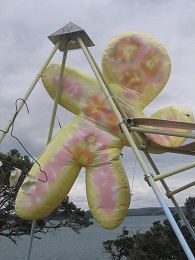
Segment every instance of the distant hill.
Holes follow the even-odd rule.
[[[162,208],[160,207],[149,207],[147,208],[131,209],[128,210],[127,216],[152,216],[165,215],[165,214]],[[177,212],[176,210],[175,207],[169,207],[170,210],[172,214],[178,213]],[[186,210],[185,209],[185,207],[181,207],[182,211]]]
[[[128,216],[154,216],[165,215],[165,214],[162,208],[160,207],[149,207],[147,208],[130,209],[129,208],[127,215]],[[90,218],[94,218],[93,217],[90,211],[89,210],[85,212],[86,216],[86,217]],[[175,207],[169,207],[170,210],[173,215],[177,212],[176,211]],[[181,207],[182,211],[185,211],[185,207]]]

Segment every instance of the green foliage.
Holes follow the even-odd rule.
[[[124,227],[122,231],[122,235],[117,236],[117,240],[108,240],[103,242],[103,253],[110,253],[111,259],[120,260],[118,259],[145,260],[166,260],[173,259],[175,260],[180,259],[185,260],[187,258],[172,228],[168,220],[166,218],[161,225],[160,221],[155,221],[150,229],[144,233],[136,232],[132,237],[128,237],[129,231]],[[181,220],[177,214],[174,217],[184,236],[187,242],[193,253],[195,253],[195,242],[185,225],[182,224]],[[194,228],[195,212],[195,198],[189,197],[186,201],[185,205],[186,209],[186,216],[191,224],[192,228]]]
[[[22,183],[26,175],[30,170],[33,164],[30,160],[28,156],[21,156],[17,149],[13,149],[7,154],[0,153],[0,161],[2,162],[2,166],[0,166],[0,232],[0,236],[8,237],[10,239],[16,244],[16,238],[22,235],[29,235],[31,230],[32,221],[23,220],[16,216],[14,211],[15,201],[18,190]],[[85,212],[69,201],[67,196],[51,215],[45,218],[36,221],[35,234],[42,233],[53,232],[63,227],[69,227],[77,233],[79,233],[81,228],[85,228],[92,224],[89,219],[85,217]],[[14,187],[10,187],[9,182],[10,173],[14,168],[18,168],[23,172],[18,182]]]
[[[186,206],[186,217],[188,220],[191,226],[195,229],[195,197],[188,197],[190,198],[186,199],[185,208]]]
[[[19,150],[13,149],[7,154],[0,153],[0,160],[3,164],[0,169],[1,173],[0,178],[1,184],[9,185],[9,179],[11,171],[15,169],[13,168],[17,168],[21,170],[23,174],[22,173],[21,179],[18,184],[20,185],[26,175],[30,170],[33,164],[30,160],[28,156],[25,155],[23,158],[18,151]]]
[[[118,235],[116,240],[108,240],[103,242],[104,250],[105,253],[109,253],[111,255],[111,259],[117,259],[115,260],[122,259],[123,256],[127,257],[129,254],[129,249],[133,247],[133,242],[134,244],[133,238],[128,236],[129,232],[125,227],[124,227],[121,235]]]

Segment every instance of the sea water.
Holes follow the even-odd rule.
[[[81,234],[77,234],[69,228],[64,228],[60,230],[55,232],[55,234],[48,233],[44,235],[45,234],[37,235],[43,239],[38,239],[34,238],[33,241],[30,260],[100,260],[109,259],[109,254],[103,253],[103,247],[102,242],[111,239],[116,239],[118,235],[122,234],[122,230],[124,226],[129,230],[129,235],[131,235],[137,231],[145,232],[147,230],[151,227],[153,222],[159,220],[162,222],[167,216],[133,216],[131,217],[127,217],[121,225],[117,229],[113,230],[108,230],[104,229],[95,223],[91,226],[87,228],[81,230]],[[7,238],[0,237],[0,259],[5,260],[20,260],[27,259],[30,236],[23,236],[17,241],[17,245],[13,244],[13,242]]]

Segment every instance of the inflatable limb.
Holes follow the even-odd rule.
[[[130,201],[130,193],[128,180],[125,172],[117,153],[111,150],[112,157],[115,153],[117,155],[112,158],[107,157],[109,161],[102,164],[98,167],[88,167],[86,174],[87,175],[86,182],[87,195],[89,208],[92,214],[99,225],[105,228],[109,229],[113,229],[119,226],[122,222],[126,216],[129,207]]]
[[[192,123],[194,122],[194,117],[193,112],[189,109],[185,107],[179,106],[172,106],[161,109],[152,115],[151,118],[162,119],[164,120],[177,121]],[[166,135],[154,134],[146,134],[149,138],[152,141],[157,144],[169,147],[177,147],[181,145],[186,139],[187,138],[182,137],[170,136]],[[182,129],[167,128],[161,127],[149,127],[152,128],[169,131],[174,131],[184,133],[190,133],[191,131],[192,130]]]
[[[100,225],[108,229],[113,229],[121,224],[128,210],[130,199],[129,184],[123,167],[120,161],[120,152],[123,146],[130,145],[121,131],[116,118],[99,84],[96,79],[74,68],[66,66],[63,75],[59,104],[77,116],[68,126],[63,127],[38,158],[38,162],[41,166],[42,171],[40,171],[39,165],[35,164],[19,190],[16,201],[16,214],[22,218],[34,220],[45,217],[55,209],[69,192],[82,167],[86,167],[86,188],[89,207],[94,217]],[[155,39],[147,34],[134,32],[128,32],[119,35],[111,40],[103,53],[102,62],[102,71],[112,93],[109,93],[120,103],[128,118],[139,117],[145,117],[143,110],[163,89],[169,79],[171,68],[171,61],[165,48]],[[48,66],[42,75],[42,81],[45,88],[51,98],[55,99],[61,68],[60,64],[53,63]],[[193,122],[194,118],[190,110],[182,107],[169,107],[156,112],[151,118],[182,121],[187,122]],[[176,137],[147,134],[150,140],[160,145],[167,146],[178,146],[186,139]]]
[[[29,176],[26,177],[17,195],[15,209],[18,216],[24,219],[32,220],[36,220],[44,217],[50,214],[63,200],[69,192],[82,166],[79,163],[72,160],[69,151],[66,146],[67,141],[71,138],[70,132],[71,134],[73,130],[72,124],[62,128],[54,138],[39,157],[37,162],[40,164],[42,172],[39,168],[39,165],[35,163],[29,173]],[[35,181],[33,182],[31,181],[33,176]]]
[[[100,129],[90,120],[81,114],[74,119],[70,124],[62,128],[55,137],[49,144],[38,160],[42,170],[46,173],[48,180],[44,182],[44,173],[40,171],[39,167],[36,163],[24,181],[19,191],[16,201],[16,211],[17,215],[24,219],[37,219],[42,218],[50,214],[60,203],[68,193],[77,177],[81,167],[87,168],[87,195],[90,207],[98,223],[106,228],[111,229],[121,224],[126,215],[130,201],[130,194],[128,181],[123,167],[119,159],[122,146],[120,139],[109,133]]]

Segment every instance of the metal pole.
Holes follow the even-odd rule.
[[[33,220],[31,228],[30,238],[29,247],[28,254],[26,259],[29,260],[30,259],[31,249],[32,249],[32,245],[34,234],[36,223],[37,222]]]
[[[170,222],[171,225],[178,239],[186,254],[190,260],[194,259],[194,257],[180,230],[177,225],[169,209],[164,201],[162,196],[156,185],[152,176],[149,172],[149,171],[134,142],[132,137],[128,130],[124,120],[119,112],[102,79],[98,72],[98,71],[89,54],[89,52],[86,47],[81,38],[78,37],[77,39],[90,65],[107,99],[116,117],[119,122],[119,124],[129,143],[135,154],[135,155],[139,162],[144,172],[148,182],[153,189],[153,190]]]
[[[177,169],[170,171],[166,173],[162,174],[159,175],[154,177],[154,180],[157,181],[164,178],[171,176],[175,174],[180,173],[187,170],[192,168],[195,167],[195,162],[191,163],[187,165],[185,165]]]
[[[195,185],[195,181],[192,182],[181,187],[167,194],[169,195],[173,195],[182,191],[191,187]]]
[[[50,54],[43,65],[38,73],[31,84],[29,88],[25,94],[23,98],[23,101],[20,102],[17,108],[17,115],[15,112],[13,115],[10,119],[8,123],[2,133],[0,137],[0,143],[1,143],[5,136],[8,132],[16,117],[18,115],[24,104],[24,101],[26,101],[37,83],[41,76],[43,72],[49,63],[55,53],[59,47],[61,43],[61,41],[59,41],[55,46]]]
[[[60,75],[59,79],[58,84],[55,100],[52,114],[52,118],[51,119],[49,132],[48,137],[47,144],[51,141],[54,125],[56,114],[58,103],[59,101],[61,88],[62,84],[62,80],[65,66],[67,54],[68,48],[68,39],[65,44],[65,48],[62,60]]]
[[[57,108],[58,103],[59,101],[60,93],[62,82],[63,73],[64,71],[67,54],[68,48],[68,40],[65,44],[65,48],[63,56],[61,68],[59,82],[58,80],[58,85],[57,89],[56,94],[54,105],[52,115],[49,132],[48,137],[47,144],[51,141],[53,130],[55,119]],[[28,252],[27,259],[28,260],[30,259],[30,257],[32,246],[33,238],[35,230],[36,221],[34,219],[32,222],[30,238],[29,248]]]
[[[180,132],[168,131],[155,129],[143,128],[139,127],[131,126],[131,131],[140,132],[146,133],[157,134],[172,136],[175,136],[182,137],[195,139],[195,134],[191,133],[193,134]]]
[[[183,149],[182,145],[179,150],[178,147],[172,148],[168,147],[156,146],[151,146],[153,145],[148,146],[142,145],[143,149],[147,148],[147,150],[149,150],[150,152],[150,150],[154,151],[154,150],[162,152],[169,152],[179,154],[186,155],[190,155],[194,156],[195,154],[195,152],[193,151],[181,150]]]

